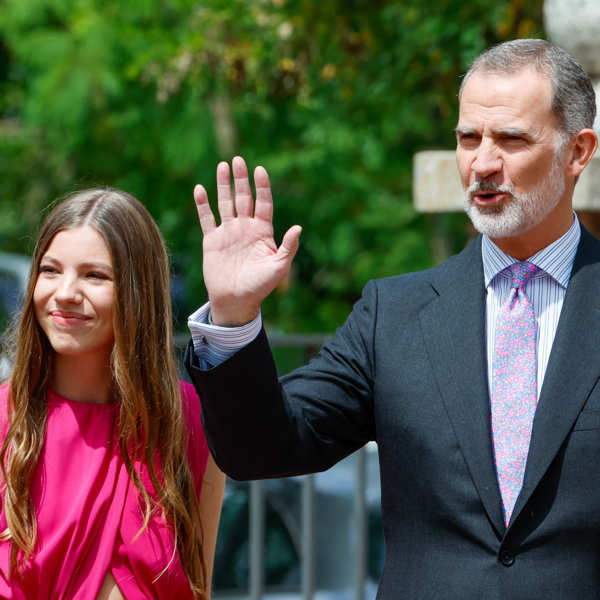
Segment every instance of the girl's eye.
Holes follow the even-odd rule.
[[[109,278],[104,274],[99,272],[91,272],[86,275],[90,278],[95,279],[105,280]]]
[[[55,273],[56,271],[57,270],[53,267],[46,265],[41,265],[39,268],[39,272],[42,273]]]

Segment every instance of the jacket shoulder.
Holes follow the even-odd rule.
[[[439,290],[459,280],[466,275],[472,277],[483,277],[483,271],[481,255],[481,242],[479,236],[462,251],[450,257],[439,265],[428,269],[396,275],[389,277],[371,280],[365,287],[365,296],[375,292],[382,301],[385,297],[401,298],[408,302],[412,298],[425,300],[433,295],[437,295]]]

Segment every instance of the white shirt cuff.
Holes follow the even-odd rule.
[[[207,369],[217,366],[247,345],[257,337],[262,327],[262,318],[260,313],[254,320],[242,326],[236,327],[224,327],[213,325],[210,321],[210,303],[206,303],[188,317],[188,327],[191,333],[195,353],[198,359],[200,368]]]

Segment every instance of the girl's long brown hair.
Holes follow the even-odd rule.
[[[143,530],[148,524],[152,512],[159,509],[172,528],[176,548],[193,592],[203,599],[207,593],[206,569],[202,556],[202,538],[198,501],[186,453],[187,439],[177,372],[173,356],[172,323],[168,258],[162,237],[151,216],[139,201],[127,193],[113,189],[92,189],[73,194],[54,208],[43,224],[33,255],[30,278],[21,316],[13,331],[14,367],[10,380],[9,400],[7,405],[9,427],[0,452],[0,461],[6,489],[4,501],[7,529],[1,534],[3,538],[12,540],[11,571],[18,567],[20,550],[27,558],[35,549],[37,529],[31,494],[32,477],[44,442],[47,416],[46,395],[53,367],[53,351],[34,314],[33,295],[41,259],[54,236],[62,230],[89,225],[101,234],[110,252],[115,280],[115,299],[113,323],[115,340],[111,358],[114,393],[120,404],[118,431],[120,450],[128,471],[142,498]],[[135,466],[137,460],[146,467],[158,499],[157,504],[148,493]],[[156,455],[160,457],[161,473],[155,471]]]

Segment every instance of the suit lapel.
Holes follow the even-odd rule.
[[[434,270],[431,284],[437,295],[419,314],[425,343],[431,363],[447,412],[452,423],[466,462],[487,514],[499,537],[505,533],[500,496],[495,470],[490,431],[490,417],[485,336],[485,290],[481,254],[481,243],[480,238],[459,255],[451,259],[441,268]]]
[[[512,514],[511,523],[515,520],[544,475],[565,440],[599,375],[598,363],[591,358],[598,355],[598,337],[600,330],[600,242],[582,228],[582,237],[567,290],[534,420],[531,440],[523,487]]]

